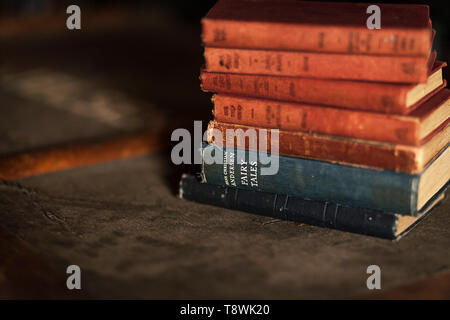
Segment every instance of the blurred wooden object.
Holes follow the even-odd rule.
[[[87,8],[88,9],[81,8],[81,28],[80,32],[86,30],[90,32],[128,28],[143,27],[153,27],[159,25],[164,17],[160,11],[148,10],[140,10],[131,8],[115,7],[102,7],[97,9]],[[58,35],[70,32],[66,26],[66,21],[69,16],[66,12],[65,8],[59,8],[58,11],[47,11],[40,14],[30,15],[23,15],[0,18],[0,40],[5,40],[23,37],[32,37],[42,35]]]
[[[121,159],[145,154],[162,150],[163,146],[162,140],[159,134],[155,133],[142,133],[123,137],[107,139],[101,142],[93,143],[69,144],[66,146],[52,148],[44,150],[32,151],[6,156],[0,158],[0,179],[7,180],[12,180],[29,177],[35,175],[48,173],[97,163],[117,159]]]

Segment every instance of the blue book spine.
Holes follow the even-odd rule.
[[[262,170],[274,166],[274,162],[268,164],[266,156],[262,160],[257,152],[245,150],[229,149],[213,144],[202,147],[202,174],[203,182],[237,188],[283,194],[319,201],[333,202],[351,206],[413,215],[417,215],[417,194],[420,175],[408,174],[385,170],[379,170],[339,164],[315,160],[282,156],[278,156],[278,172],[270,175],[262,174]]]

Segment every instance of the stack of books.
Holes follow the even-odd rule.
[[[180,196],[185,199],[315,225],[386,238],[397,239],[411,229],[443,199],[450,179],[450,92],[441,73],[447,63],[438,61],[432,47],[434,35],[427,5],[380,5],[381,29],[369,29],[367,24],[369,4],[286,1],[270,1],[220,0],[202,20],[205,66],[201,73],[202,90],[213,93],[214,119],[208,126],[208,143],[202,150],[203,161],[200,182],[194,175],[183,175],[180,184]]]

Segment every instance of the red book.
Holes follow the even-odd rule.
[[[419,146],[411,146],[399,144],[385,143],[300,132],[284,131],[280,129],[278,138],[279,154],[287,156],[306,158],[351,165],[409,173],[420,173],[431,160],[442,150],[447,146],[450,140],[450,125],[448,120],[423,140],[423,144]],[[258,138],[263,128],[245,126],[214,121],[210,121],[208,128],[208,143],[230,146],[237,148],[258,151]],[[267,141],[266,151],[270,153],[271,137],[271,129],[267,129]],[[221,136],[215,135],[219,131]]]
[[[338,54],[324,53],[245,49],[240,49],[205,47],[204,54],[206,71],[211,72],[289,76],[328,79],[358,80],[403,83],[425,83],[428,75],[428,64],[429,56],[380,56],[356,54]]]
[[[377,141],[419,146],[423,143],[423,139],[450,118],[450,90],[445,89],[430,98],[410,114],[405,116],[376,113],[296,103],[284,102],[274,100],[258,99],[223,94],[213,95],[215,121],[251,126],[277,129],[289,131],[297,131]]]
[[[217,47],[326,52],[356,54],[396,55],[415,56],[427,56],[431,48],[431,22],[429,16],[429,7],[425,5],[411,4],[377,4],[381,11],[381,29],[368,29],[366,23],[370,14],[366,13],[369,3],[337,3],[298,1],[241,1],[220,0],[210,11],[202,21],[203,31],[202,38],[205,45]]]
[[[417,106],[419,101],[432,92],[444,86],[446,81],[442,79],[442,67],[447,65],[443,62],[437,62],[429,76],[426,84],[402,84],[318,79],[293,77],[233,74],[201,71],[201,86],[204,91],[224,93],[281,100],[326,105],[393,114],[405,114],[410,112]]]

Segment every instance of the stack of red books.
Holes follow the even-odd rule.
[[[424,5],[378,4],[374,10],[372,4],[280,1],[220,0],[202,21],[205,65],[201,73],[201,86],[204,91],[216,93],[213,97],[215,119],[209,123],[209,130],[218,129],[223,134],[223,141],[211,138],[209,147],[226,145],[226,129],[256,129],[279,129],[280,173],[271,177],[258,176],[258,182],[252,190],[279,194],[370,209],[394,212],[417,217],[422,215],[427,203],[443,191],[450,179],[450,125],[450,90],[444,88],[446,83],[442,76],[442,68],[446,66],[445,62],[436,61],[436,52],[432,50],[434,32],[429,15],[429,7]],[[213,173],[215,166],[204,164],[203,169],[204,182],[231,187],[250,189],[239,177],[242,168],[237,163],[235,184],[229,184],[229,177],[218,178]],[[280,167],[287,158],[296,158],[292,168]],[[318,170],[299,173],[299,167],[305,167],[305,163]],[[326,175],[323,162],[332,167],[333,177]],[[237,143],[236,147],[253,151],[249,145]],[[377,15],[380,19],[379,29],[372,27]],[[348,175],[355,170],[359,170],[353,180],[349,180]],[[355,185],[341,185],[338,181],[343,179]],[[400,177],[408,177],[408,182],[399,182]],[[353,194],[337,191],[348,188]],[[224,176],[231,170],[222,170]],[[391,198],[399,197],[395,203]]]

